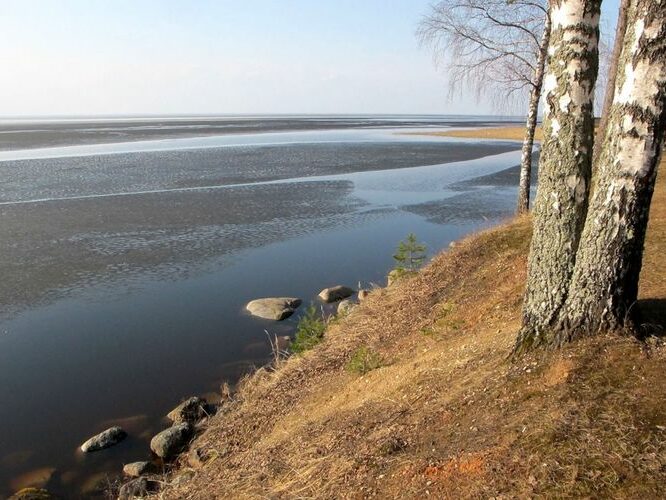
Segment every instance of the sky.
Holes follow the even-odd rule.
[[[435,67],[431,52],[419,47],[414,33],[419,20],[428,11],[431,0],[2,0],[0,11],[0,65],[0,116],[199,114],[330,113],[495,114],[500,110],[491,101],[478,101],[473,93],[449,97],[445,73]],[[604,0],[601,23],[611,32],[616,19],[619,0]]]

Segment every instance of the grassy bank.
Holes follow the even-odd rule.
[[[662,340],[666,292],[663,266],[666,249],[666,185],[661,174],[654,197],[638,303],[649,336],[645,342],[608,335],[577,342],[558,352],[543,352],[513,362],[507,357],[519,326],[530,230],[529,217],[513,220],[498,228],[470,236],[439,255],[417,275],[375,291],[349,315],[328,327],[323,342],[303,355],[290,358],[275,369],[262,369],[241,383],[233,399],[211,422],[208,428],[192,445],[202,460],[192,461],[182,456],[181,467],[165,480],[162,498],[305,498],[482,497],[557,497],[572,496],[642,498],[664,497],[666,481],[666,352]],[[360,352],[373,353],[371,371],[347,369]],[[506,128],[499,139],[521,138],[522,130]],[[488,137],[488,131],[455,131],[469,137]]]

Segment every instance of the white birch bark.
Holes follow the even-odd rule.
[[[633,306],[637,298],[644,240],[666,124],[666,0],[630,0],[626,33],[619,63],[614,98],[604,139],[600,152],[596,182],[580,244],[568,298],[557,329],[556,343],[562,343],[577,336],[615,330],[631,325]]]
[[[598,130],[595,137],[593,161],[593,168],[596,168],[600,149],[601,149],[610,114],[610,110],[614,99],[614,94],[618,69],[618,62],[620,57],[626,31],[627,13],[629,6],[629,0],[621,0],[619,10],[614,43],[609,70],[608,81]]]
[[[552,28],[544,86],[545,102],[543,130],[544,134],[539,166],[539,181],[534,211],[533,235],[528,263],[528,278],[523,309],[523,324],[516,346],[517,351],[549,342],[549,331],[566,299],[570,279],[573,271],[578,244],[586,213],[593,148],[593,98],[598,66],[598,49],[600,0],[550,0],[550,13]]]
[[[550,15],[546,14],[544,21],[544,29],[541,40],[534,79],[533,87],[530,93],[530,99],[527,119],[526,124],[526,132],[522,147],[517,214],[527,213],[529,209],[530,197],[532,162],[534,139],[536,128],[539,103],[541,95],[545,70],[545,66],[551,31]]]

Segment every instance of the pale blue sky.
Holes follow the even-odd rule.
[[[489,102],[477,103],[472,95],[448,100],[445,77],[433,66],[431,54],[418,47],[414,34],[417,22],[427,10],[431,0],[3,0],[0,6],[0,62],[2,66],[0,116],[35,115],[213,113],[427,113],[484,114],[496,111]],[[604,21],[613,24],[619,0],[604,0]]]

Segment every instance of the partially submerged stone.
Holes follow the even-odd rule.
[[[211,409],[205,399],[195,396],[184,401],[166,415],[173,423],[179,423],[186,422],[195,423],[206,417],[211,413]]]
[[[101,450],[112,446],[122,441],[127,437],[127,433],[120,427],[114,426],[92,437],[82,444],[80,448],[82,452],[87,453]]]
[[[152,474],[157,472],[158,468],[153,462],[147,461],[138,461],[131,463],[125,464],[123,468],[123,472],[126,476],[133,477],[139,477],[146,474]]]
[[[170,458],[184,450],[189,442],[193,432],[193,428],[191,424],[186,422],[175,425],[159,433],[153,437],[150,443],[151,450],[160,458]]]
[[[342,315],[347,314],[353,310],[357,305],[356,303],[351,300],[347,299],[340,301],[337,307],[337,314]]]
[[[253,300],[246,305],[246,309],[253,315],[265,319],[280,321],[290,317],[301,304],[301,299],[286,297],[280,297],[276,298],[264,298]]]
[[[332,287],[326,288],[321,291],[318,296],[324,302],[329,303],[344,299],[351,296],[354,292],[354,290],[348,287],[339,285]]]

